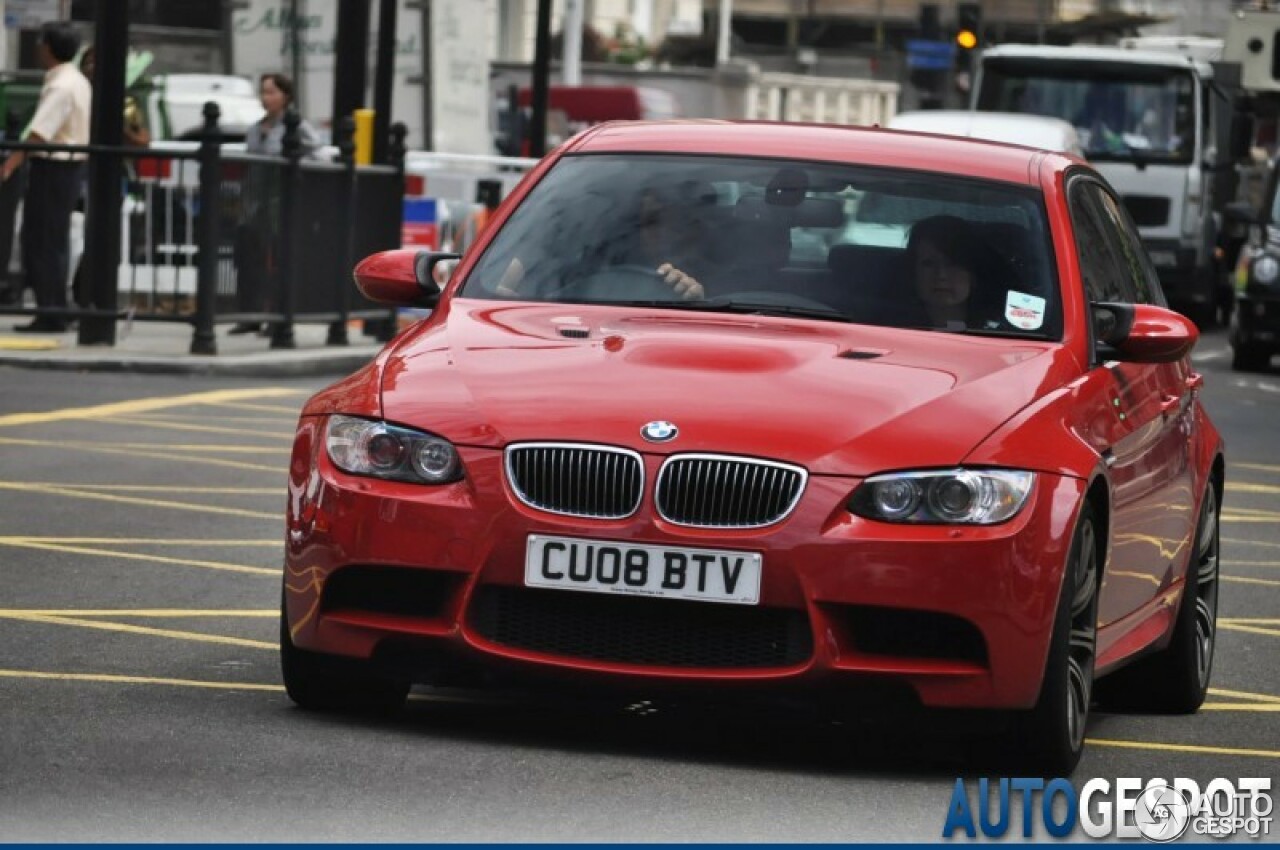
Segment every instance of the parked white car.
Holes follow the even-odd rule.
[[[1057,152],[1065,152],[1083,157],[1083,148],[1075,128],[1067,121],[1056,118],[1028,114],[950,110],[930,110],[898,113],[886,125],[890,129],[964,137],[1015,144]]]

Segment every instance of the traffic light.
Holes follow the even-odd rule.
[[[961,2],[956,4],[956,24],[955,43],[957,47],[956,58],[956,71],[967,72],[971,71],[973,63],[972,58],[974,52],[981,43],[982,7],[981,2]]]

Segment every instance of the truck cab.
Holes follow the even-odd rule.
[[[980,60],[971,106],[977,110],[1044,115],[1062,118],[1076,127],[1086,158],[1116,188],[1139,231],[1170,302],[1202,326],[1212,324],[1229,288],[1218,254],[1219,207],[1229,201],[1234,186],[1218,178],[1235,176],[1229,151],[1230,111],[1214,88],[1215,66],[1194,55],[1118,47],[1005,45],[986,50]]]

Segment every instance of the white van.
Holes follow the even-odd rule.
[[[1064,152],[1083,157],[1084,152],[1075,128],[1067,121],[1053,117],[1012,113],[963,111],[959,110],[923,110],[898,113],[885,125],[890,129],[963,137],[1014,144],[1056,152]]]

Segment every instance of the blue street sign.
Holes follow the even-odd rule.
[[[954,59],[954,45],[951,41],[912,39],[907,41],[907,64],[909,69],[932,70],[946,70],[952,66]]]

